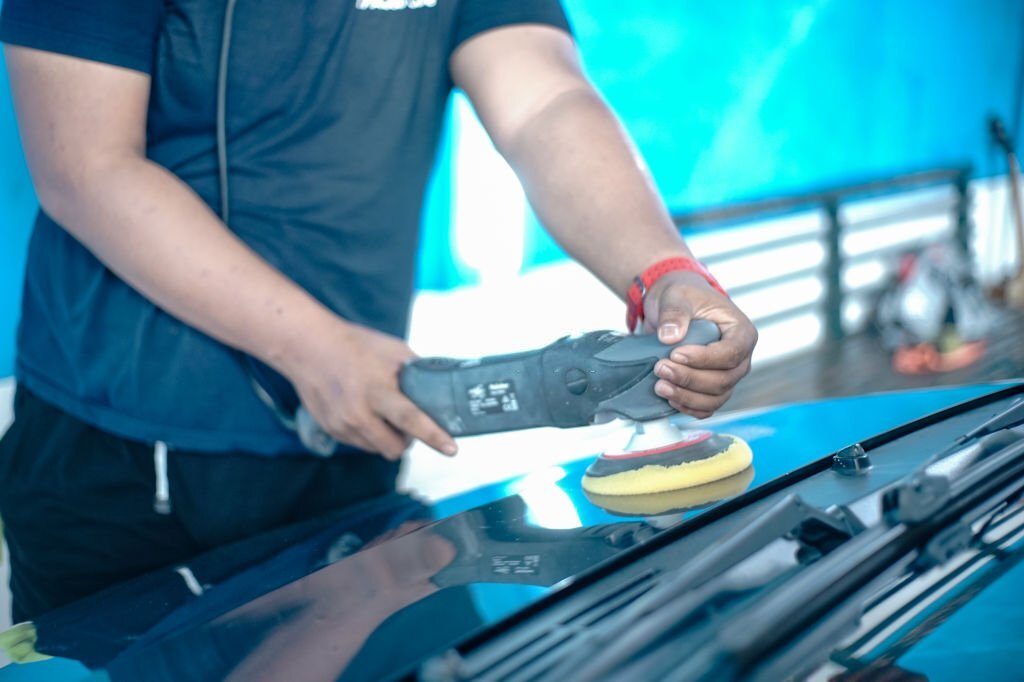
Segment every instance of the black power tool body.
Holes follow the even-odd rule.
[[[610,331],[598,331],[564,337],[545,347],[531,351],[467,360],[434,357],[412,360],[400,372],[400,388],[418,406],[453,436],[465,436],[540,427],[570,428],[605,422],[615,418],[646,422],[676,413],[653,389],[656,379],[654,365],[680,345],[705,345],[720,339],[718,327],[707,320],[693,320],[683,341],[673,346],[662,343],[653,335],[628,335]]]

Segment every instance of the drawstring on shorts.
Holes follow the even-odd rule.
[[[166,443],[162,441],[155,441],[153,455],[154,459],[155,477],[154,511],[159,514],[166,515],[171,514],[171,506],[168,475],[167,470],[167,461],[168,449]]]

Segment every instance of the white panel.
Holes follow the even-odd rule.
[[[744,312],[747,316],[754,320],[776,314],[802,306],[820,301],[824,295],[824,284],[821,277],[808,276],[773,286],[748,292],[735,298],[735,302]]]
[[[972,211],[971,218],[974,229],[974,238],[972,247],[980,278],[985,283],[992,284],[1013,272],[1018,261],[1015,231],[1010,201],[1009,182],[1006,176],[995,178],[989,178],[972,183]]]
[[[771,248],[759,253],[722,261],[714,265],[713,272],[727,290],[732,287],[755,283],[764,279],[819,266],[825,261],[825,249],[819,242],[807,242],[779,248]]]
[[[861,262],[845,267],[842,278],[844,291],[853,291],[874,285],[886,280],[893,269],[893,265],[896,261],[895,257],[885,259],[879,258]]]
[[[804,235],[812,238],[821,233],[824,224],[822,211],[808,211],[762,221],[758,221],[747,225],[716,230],[699,229],[692,235],[687,234],[687,242],[695,254],[702,259],[729,252],[737,248],[761,245],[780,239]]]
[[[840,218],[844,225],[854,225],[861,222],[883,219],[887,216],[907,211],[920,210],[921,205],[938,204],[948,209],[945,213],[947,216],[951,214],[957,198],[956,190],[948,184],[943,186],[905,191],[892,195],[848,202],[844,202],[840,207]],[[936,208],[937,212],[944,208]]]
[[[842,251],[847,256],[855,256],[872,252],[882,248],[900,245],[910,246],[925,240],[930,240],[938,236],[952,234],[951,222],[949,216],[942,215],[892,223],[879,227],[861,230],[845,235],[842,240]]]
[[[859,297],[854,299],[846,301],[843,306],[842,313],[842,320],[843,328],[846,333],[854,333],[863,330],[870,320],[871,311],[863,298]]]
[[[814,313],[808,313],[758,328],[759,340],[753,356],[753,362],[757,364],[780,360],[785,357],[813,347],[821,340],[823,333],[823,324],[820,316]]]
[[[15,380],[11,377],[6,378],[0,378],[0,437],[5,432],[13,420],[13,398],[15,390]]]

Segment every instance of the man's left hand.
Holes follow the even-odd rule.
[[[667,344],[676,344],[683,340],[691,319],[706,319],[717,324],[721,333],[721,340],[707,346],[687,345],[674,349],[669,358],[658,363],[654,371],[659,378],[654,391],[667,400],[674,409],[698,418],[708,418],[730,398],[733,388],[750,371],[750,360],[758,335],[752,323],[729,299],[714,289],[698,274],[683,271],[668,273],[657,280],[645,297],[645,332],[657,333],[660,341]]]

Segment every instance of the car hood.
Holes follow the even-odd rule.
[[[724,415],[702,423],[700,427],[740,436],[749,442],[755,454],[753,470],[720,484],[640,503],[600,506],[589,500],[579,482],[592,457],[541,470],[427,506],[406,495],[393,495],[338,514],[265,534],[115,587],[39,618],[35,623],[36,651],[61,658],[32,665],[65,669],[64,679],[75,679],[86,671],[67,660],[78,661],[114,680],[243,679],[380,679],[407,673],[420,661],[519,613],[629,549],[651,541],[666,529],[690,522],[723,499],[769,482],[843,447],[967,399],[998,390],[998,384],[856,397]]]

